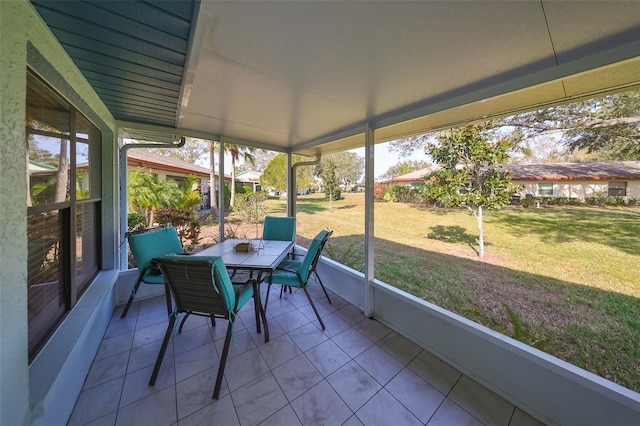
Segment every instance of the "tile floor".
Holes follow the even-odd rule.
[[[512,405],[377,321],[365,318],[358,309],[333,294],[330,305],[317,286],[310,291],[327,327],[323,333],[303,291],[297,290],[278,299],[279,287],[273,286],[267,311],[271,341],[265,344],[263,334],[257,334],[252,302],[246,304],[237,319],[219,401],[211,399],[227,322],[220,319],[213,328],[205,317],[189,317],[181,334],[174,333],[155,386],[149,388],[148,383],[167,324],[166,306],[163,296],[134,303],[126,318],[120,320],[121,306],[115,311],[68,424],[73,425],[358,425],[464,425],[532,426],[541,424]]]

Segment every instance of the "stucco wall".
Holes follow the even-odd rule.
[[[23,18],[30,10],[25,2],[2,2],[0,4],[0,90],[1,110],[0,133],[3,137],[0,155],[0,249],[0,424],[17,425],[28,423],[29,419],[27,315],[26,255],[27,251],[26,220],[26,149],[24,141],[25,136],[26,34],[29,20]]]
[[[601,194],[607,195],[608,191],[608,181],[542,181],[545,182],[554,182],[554,192],[553,197],[559,197],[583,199]],[[538,197],[538,181],[514,181],[514,184],[522,186],[518,193],[523,197],[528,194]],[[640,198],[640,181],[634,180],[627,181],[627,197],[632,198]]]
[[[103,229],[110,229],[105,235],[103,267],[113,267],[115,263],[114,221],[116,212],[114,203],[116,159],[117,149],[113,146],[115,127],[113,118],[27,0],[0,1],[0,88],[1,112],[0,131],[3,137],[0,155],[0,257],[0,424],[12,425],[31,424],[36,416],[45,416],[56,408],[46,406],[56,385],[62,382],[54,375],[45,380],[31,378],[28,362],[27,275],[26,199],[27,195],[25,127],[26,75],[28,65],[100,127],[103,132],[103,159],[106,165],[103,169]],[[62,371],[67,359],[45,348],[31,366],[45,366],[54,371]],[[104,314],[100,323],[93,323],[94,330],[104,326]],[[103,285],[104,295],[108,294],[110,284]],[[76,382],[63,382],[76,387]],[[87,356],[93,357],[89,346]],[[75,389],[64,389],[72,393]],[[74,347],[68,349],[71,354]],[[76,371],[81,375],[86,372]]]

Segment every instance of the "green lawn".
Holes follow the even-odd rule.
[[[465,210],[435,209],[395,203],[375,203],[376,278],[540,349],[636,391],[640,391],[640,243],[640,210],[630,209],[561,207],[540,209],[510,208],[485,215],[485,258],[480,262],[477,257],[477,228],[475,218]],[[335,231],[325,250],[329,256],[359,270],[363,270],[364,248],[364,194],[345,193],[343,199],[332,203],[332,211],[321,193],[299,197],[297,204],[298,234],[302,243],[324,228]],[[281,215],[285,210],[285,201],[269,200],[270,211]]]

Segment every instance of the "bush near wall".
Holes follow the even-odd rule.
[[[522,199],[520,201],[520,205],[524,207],[537,206],[577,206],[618,207],[633,207],[640,206],[640,200],[634,198],[599,196],[582,199],[563,197],[542,197]]]
[[[385,188],[384,200],[389,202],[412,203],[419,203],[423,201],[421,196],[421,192],[417,189],[408,186],[402,185],[390,185]]]

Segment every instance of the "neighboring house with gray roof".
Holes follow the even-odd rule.
[[[547,197],[583,199],[598,196],[615,196],[640,199],[640,161],[618,161],[612,162],[554,163],[550,164],[508,164],[504,167],[513,173],[512,180],[514,184],[521,185],[518,194],[522,197]],[[425,176],[431,172],[434,168],[426,168],[390,179],[380,181],[381,184],[400,184],[415,187],[422,185]]]
[[[208,204],[209,184],[210,173],[209,169],[177,158],[165,156],[142,148],[140,149],[129,149],[127,156],[127,168],[129,173],[135,169],[142,168],[147,169],[152,173],[156,174],[160,180],[171,179],[180,182],[184,181],[188,175],[195,175],[199,180],[200,191],[203,196],[202,208],[207,208]],[[225,183],[229,184],[231,181],[231,176],[225,174]],[[216,190],[219,185],[218,175],[216,172]]]
[[[537,164],[510,164],[505,167],[513,173],[512,181],[522,186],[518,194],[522,196],[568,198],[583,199],[598,196],[612,196],[640,199],[640,162],[634,161],[619,161],[617,162],[593,162],[571,163]]]

